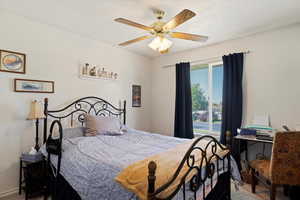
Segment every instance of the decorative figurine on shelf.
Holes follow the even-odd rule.
[[[100,68],[97,70],[97,73],[98,77],[102,77],[102,72]]]
[[[114,79],[117,79],[118,75],[116,72],[114,75]]]
[[[104,69],[103,67],[102,69],[102,77],[107,78],[107,73]]]
[[[82,75],[88,75],[88,71],[89,65],[88,63],[85,63],[85,65],[82,70]]]
[[[90,76],[96,76],[96,67],[93,67],[90,71]]]

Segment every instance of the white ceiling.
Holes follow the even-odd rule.
[[[121,17],[129,19],[146,25],[150,25],[156,20],[150,8],[158,8],[166,11],[165,20],[168,20],[185,8],[192,10],[197,14],[194,18],[176,28],[175,30],[185,32],[210,36],[206,43],[200,43],[176,39],[171,39],[174,43],[171,52],[176,52],[186,50],[235,38],[295,23],[300,22],[300,0],[23,0],[0,0],[0,7],[16,14],[72,32],[116,46],[118,43],[141,36],[146,35],[145,31],[118,23],[113,21],[114,18]],[[118,47],[143,55],[151,57],[158,56],[159,54],[150,49],[147,45],[151,40],[147,40],[133,44],[127,47]]]

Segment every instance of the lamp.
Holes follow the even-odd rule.
[[[36,120],[36,130],[35,147],[33,147],[37,150],[35,151],[39,151],[39,147],[40,149],[38,142],[39,144],[38,131],[39,123],[39,119],[45,118],[45,116],[41,106],[38,101],[35,100],[31,102],[30,112],[27,118],[29,120]]]
[[[158,51],[161,53],[163,53],[167,51],[168,51],[168,49],[172,46],[172,42],[164,37],[160,36],[156,36],[148,46],[153,49],[153,50]]]

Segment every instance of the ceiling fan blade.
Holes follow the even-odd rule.
[[[146,35],[148,36],[144,36],[136,38],[132,40],[127,41],[119,44],[119,46],[126,46],[133,43],[147,39],[154,37],[151,35]]]
[[[163,26],[163,28],[165,31],[169,31],[169,30],[173,29],[181,24],[195,16],[196,14],[190,10],[186,9],[185,9],[182,11],[173,18]]]
[[[140,24],[123,18],[118,18],[116,19],[115,20],[115,21],[121,23],[132,26],[145,30],[149,31],[153,30],[151,27]]]
[[[206,36],[197,35],[193,34],[178,32],[173,32],[169,34],[172,38],[176,38],[188,40],[197,41],[203,42],[207,41],[208,37]]]

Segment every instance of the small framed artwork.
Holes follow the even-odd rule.
[[[29,79],[14,79],[14,91],[17,92],[37,93],[54,93],[54,81],[33,80]]]
[[[132,107],[141,107],[141,86],[139,85],[132,85]]]
[[[0,71],[6,72],[15,73],[25,74],[26,70],[26,55],[22,53],[5,50],[0,50]]]

